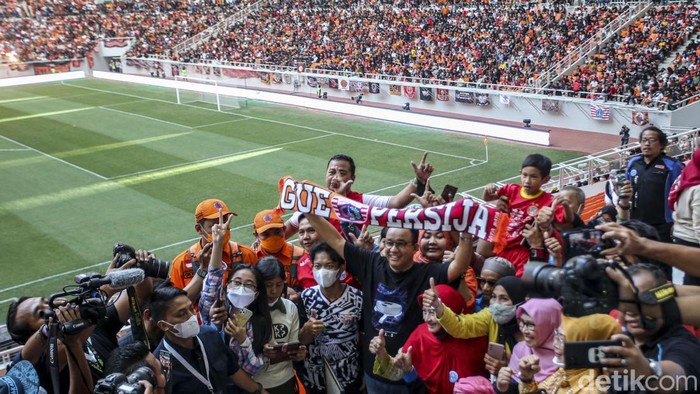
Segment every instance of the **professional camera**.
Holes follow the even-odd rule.
[[[135,267],[142,269],[147,277],[163,279],[167,279],[170,267],[170,262],[149,257],[147,262],[137,261]],[[132,259],[136,259],[135,249],[129,245],[121,243],[116,243],[113,249],[113,256],[119,255],[116,265],[117,269]]]
[[[618,305],[618,286],[606,275],[605,268],[610,266],[617,267],[616,263],[599,263],[597,259],[602,257],[601,252],[615,246],[613,242],[602,238],[603,233],[599,230],[585,228],[562,233],[566,250],[565,256],[567,260],[562,269],[545,263],[533,262],[527,262],[522,279],[530,289],[542,296],[560,299],[563,306],[564,315],[578,317],[596,313],[607,313]]]
[[[579,317],[597,313],[608,313],[618,305],[618,285],[610,279],[605,272],[605,268],[610,266],[615,267],[616,263],[598,263],[597,259],[590,255],[580,255],[569,259],[562,268],[545,263],[529,262],[525,265],[524,272],[522,279],[528,287],[541,296],[559,299],[562,304],[564,314],[568,316]]]
[[[154,386],[156,386],[156,382],[155,375],[151,368],[142,366],[127,376],[121,373],[113,373],[98,381],[94,390],[94,394],[144,394],[145,388],[138,383],[141,379],[149,382]]]

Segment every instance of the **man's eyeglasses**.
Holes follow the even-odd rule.
[[[390,249],[394,247],[399,248],[397,249],[402,249],[408,246],[410,244],[409,243],[402,241],[395,242],[393,241],[385,241],[385,247],[386,249]]]
[[[641,140],[641,144],[653,144],[659,141],[658,139],[654,138],[644,138]]]
[[[527,331],[532,332],[535,330],[536,326],[534,322],[527,322],[520,320],[519,319],[518,324],[519,328],[522,333],[523,331],[523,333]]]
[[[480,285],[483,286],[484,284],[488,284],[490,287],[494,287],[497,281],[481,277],[477,277],[477,279]]]
[[[255,284],[251,283],[243,283],[235,280],[231,282],[230,286],[233,287],[240,287],[242,286],[249,290],[253,291],[257,291],[257,287]]]

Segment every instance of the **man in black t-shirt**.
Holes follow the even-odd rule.
[[[440,284],[455,282],[465,273],[473,254],[471,234],[462,234],[454,259],[450,264],[431,263],[419,264],[414,262],[413,257],[418,248],[418,231],[400,228],[388,228],[383,254],[363,249],[346,241],[326,219],[313,215],[305,215],[317,231],[321,239],[325,241],[346,260],[346,270],[356,277],[361,284],[364,296],[363,309],[364,337],[370,339],[377,335],[380,329],[384,329],[387,351],[391,354],[395,354],[415,328],[423,322],[421,307],[416,301],[418,296],[429,287],[429,277],[435,278],[435,283]],[[373,374],[374,357],[368,349],[369,339],[361,345],[367,392],[408,393],[408,388],[403,381],[395,382],[384,379]]]

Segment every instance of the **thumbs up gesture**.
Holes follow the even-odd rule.
[[[440,318],[444,311],[444,307],[439,297],[438,293],[436,289],[434,278],[429,278],[430,288],[424,291],[423,296],[423,308],[434,308],[437,317]]]
[[[377,335],[370,342],[369,349],[372,354],[375,354],[377,358],[382,359],[389,358],[388,354],[385,347],[386,344],[384,335],[384,331],[382,328]]]
[[[305,324],[308,330],[314,337],[321,333],[325,328],[323,321],[319,320],[317,314],[317,309],[311,309],[308,320]]]
[[[410,372],[413,368],[411,356],[412,346],[409,346],[408,350],[404,354],[401,348],[397,355],[393,358],[394,366],[406,373]]]

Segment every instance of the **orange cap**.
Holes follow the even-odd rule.
[[[284,228],[284,222],[278,209],[270,209],[268,210],[264,210],[256,214],[254,221],[254,229],[257,233],[261,233],[271,228]]]
[[[232,214],[237,217],[237,214],[229,210],[225,203],[218,199],[208,199],[199,203],[195,211],[195,221],[198,222],[204,219],[214,219],[218,218],[219,209],[221,209],[223,215]]]

